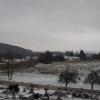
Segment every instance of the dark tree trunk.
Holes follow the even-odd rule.
[[[8,78],[10,81],[10,74],[8,69]]]
[[[66,88],[68,86],[68,82],[66,82]]]
[[[12,78],[13,72],[9,71],[8,72],[8,79],[11,80],[12,80]]]
[[[91,90],[93,90],[94,83],[91,83]]]

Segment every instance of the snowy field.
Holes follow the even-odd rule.
[[[47,73],[52,74],[58,74],[68,67],[72,67],[71,68],[77,69],[82,76],[86,76],[90,71],[88,70],[100,70],[100,61],[85,61],[87,62],[83,61],[85,62],[69,62],[71,63],[67,62],[56,62],[55,64],[55,62],[51,64],[39,64],[35,66],[35,71],[39,72],[43,74],[49,74]],[[30,70],[31,73],[33,70]]]
[[[19,82],[32,83],[46,85],[61,86],[65,86],[65,84],[63,83],[58,82],[59,78],[57,75],[50,75],[40,74],[30,73],[32,74],[26,73],[15,73],[13,76],[12,82],[13,81]],[[84,77],[81,78],[82,80],[75,84],[72,84],[72,83],[67,86],[71,87],[80,88],[90,89],[90,85],[88,84],[84,84],[82,83],[84,78]],[[0,78],[0,80],[8,80],[7,75],[2,75],[1,73]],[[100,90],[100,85],[94,85],[94,89],[99,90]]]
[[[64,88],[65,84],[63,83],[58,82],[59,79],[58,74],[62,71],[67,67],[69,66],[78,70],[81,75],[81,81],[77,82],[79,83],[73,84],[72,83],[67,86],[71,87],[80,88],[90,89],[92,87],[88,84],[83,84],[83,81],[85,77],[86,77],[89,72],[88,68],[89,69],[91,69],[95,70],[100,69],[100,61],[94,61],[90,62],[85,62],[71,63],[67,63],[63,62],[61,63],[57,62],[59,63],[45,64],[46,65],[42,64],[39,64],[35,66],[35,68],[22,71],[18,72],[14,72],[12,81],[20,82],[31,83],[46,85],[61,86],[63,86]],[[2,73],[0,73],[0,80],[8,80],[8,79],[7,75],[6,75]],[[100,90],[100,85],[94,85],[94,89],[96,90]],[[44,73],[46,74],[43,74]]]

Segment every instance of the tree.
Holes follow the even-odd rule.
[[[68,56],[74,56],[74,55],[73,51],[66,51],[65,55],[66,54]]]
[[[61,61],[65,61],[65,59],[63,55],[59,54],[60,55],[56,55],[53,57],[54,61],[61,62]]]
[[[38,60],[39,62],[47,64],[52,63],[53,59],[53,56],[51,52],[49,51],[44,52],[46,53],[41,53],[39,57],[38,56]]]
[[[8,48],[7,50],[7,54],[6,52],[5,57],[7,60],[6,65],[6,69],[9,81],[10,80],[12,80],[13,71],[12,68],[12,64],[11,64],[14,58],[14,56]]]
[[[76,83],[78,78],[79,78],[79,74],[78,74],[77,70],[73,69],[74,70],[67,68],[66,70],[62,72],[59,76],[59,81],[61,82],[65,82],[66,84],[66,88],[68,84],[72,82],[72,83]]]
[[[91,71],[86,78],[85,77],[84,83],[88,83],[91,84],[91,90],[93,90],[94,84],[100,84],[100,77],[98,73],[96,72],[98,71],[95,71],[91,70]]]
[[[86,59],[86,55],[83,50],[80,50],[80,54],[79,55],[80,59],[85,60]]]
[[[9,63],[11,62],[7,62],[6,65],[6,69],[9,81],[10,80],[12,80],[13,73],[12,64]]]

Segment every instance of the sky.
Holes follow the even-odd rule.
[[[49,50],[56,51],[77,50],[83,49],[89,51],[100,51],[100,0],[0,0],[0,42],[2,43],[6,43],[19,46],[36,51],[44,51]]]

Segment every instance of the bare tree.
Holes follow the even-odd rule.
[[[98,73],[96,72],[98,71],[95,71],[91,70],[91,71],[86,78],[85,77],[84,83],[88,83],[91,84],[91,90],[93,90],[94,84],[100,84],[100,77]]]
[[[79,74],[78,74],[77,70],[73,69],[70,69],[68,68],[64,70],[59,76],[59,81],[61,82],[65,82],[66,84],[66,88],[68,84],[72,82],[72,83],[76,83],[78,78],[79,78]]]

